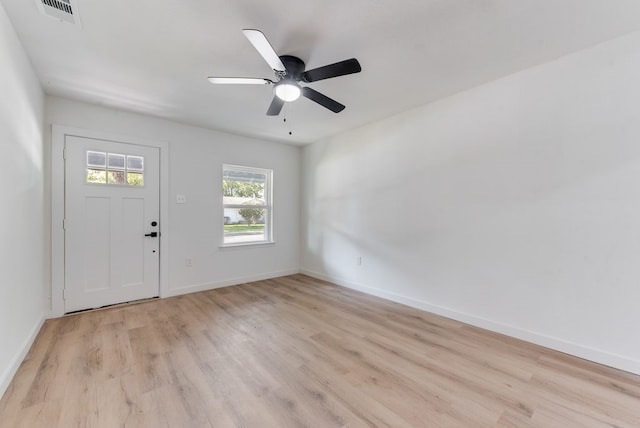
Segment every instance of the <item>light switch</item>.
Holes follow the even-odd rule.
[[[177,194],[176,197],[176,204],[186,204],[186,195]]]

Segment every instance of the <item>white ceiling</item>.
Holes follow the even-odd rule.
[[[273,140],[304,144],[365,124],[622,35],[640,29],[640,2],[636,0],[279,0],[78,0],[76,4],[82,24],[80,28],[42,15],[34,0],[1,0],[41,80],[46,93],[174,120],[179,122]],[[215,86],[207,82],[207,76],[273,77],[272,71],[240,31],[244,28],[262,29],[278,53],[302,57],[309,69],[356,56],[362,66],[362,73],[309,84],[348,107],[337,115],[304,98],[284,106],[287,119],[265,116],[273,95],[270,86]]]

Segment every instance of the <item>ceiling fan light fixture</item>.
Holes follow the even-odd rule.
[[[281,83],[276,85],[274,89],[275,95],[282,100],[286,102],[294,101],[299,98],[301,94],[301,90],[299,86],[293,82],[288,82],[286,83]]]

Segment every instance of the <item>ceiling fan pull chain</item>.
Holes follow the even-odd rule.
[[[287,115],[289,107],[286,104],[285,109],[283,121],[286,125],[286,127],[288,131],[288,135],[292,136],[292,130],[290,124],[291,123],[287,121]]]

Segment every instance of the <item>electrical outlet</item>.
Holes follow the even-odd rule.
[[[186,258],[185,261],[185,266],[188,267],[192,267],[193,265],[193,259],[191,258]]]
[[[178,194],[176,196],[176,204],[186,204],[186,195]]]

